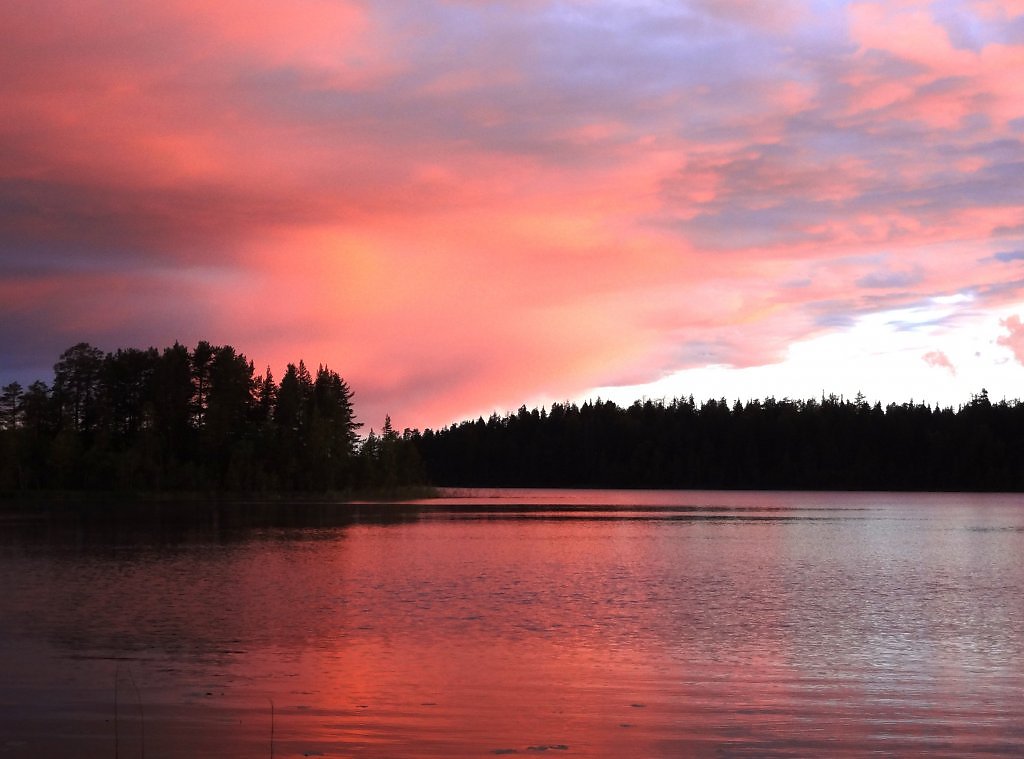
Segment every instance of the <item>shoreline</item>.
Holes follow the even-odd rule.
[[[292,491],[254,492],[232,491],[121,491],[57,490],[0,491],[0,505],[67,504],[168,504],[172,503],[217,504],[265,503],[272,504],[354,504],[422,500],[443,496],[444,489],[428,486],[402,486],[391,488],[375,488],[320,492]]]

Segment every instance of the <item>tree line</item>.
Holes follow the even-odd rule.
[[[165,349],[120,349],[108,354],[85,342],[70,347],[56,361],[52,386],[40,380],[23,387],[17,381],[0,388],[0,491],[64,490],[147,491],[319,492],[390,489],[421,482],[424,476],[409,432],[398,434],[387,417],[381,431],[361,439],[352,401],[354,392],[338,373],[322,365],[312,374],[302,361],[288,365],[278,384],[269,369],[257,375],[252,362],[230,345],[217,346],[201,340],[192,351],[178,343]]]
[[[724,399],[695,403],[693,397],[662,401],[639,401],[625,408],[608,401],[563,404],[471,421],[412,436],[432,483],[447,486],[504,487],[582,487],[758,489],[1024,491],[1024,402],[991,402],[985,389],[956,410],[914,403],[871,405],[859,394],[853,401],[834,396],[803,400],[769,398],[731,405]]]
[[[17,381],[0,388],[0,491],[66,490],[147,491],[318,492],[386,491],[426,483],[442,486],[1024,491],[1024,402],[991,402],[985,389],[957,409],[919,404],[869,404],[861,394],[851,400],[833,396],[804,400],[694,401],[693,397],[662,401],[641,400],[625,408],[602,400],[562,404],[454,424],[438,430],[396,432],[387,417],[380,432],[361,437],[353,405],[353,391],[338,373],[322,365],[312,374],[302,361],[288,365],[279,383],[269,371],[257,375],[252,362],[232,347],[201,341],[191,350],[177,343],[165,349],[120,349],[108,354],[84,342],[71,347],[56,360],[52,385],[37,381],[24,388]]]

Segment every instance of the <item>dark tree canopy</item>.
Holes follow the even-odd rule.
[[[852,402],[832,396],[816,400],[765,399],[730,405],[723,399],[696,404],[692,397],[665,402],[639,401],[626,408],[598,400],[578,405],[569,403],[471,421],[413,436],[431,483],[441,486],[499,486],[774,489],[1023,491],[1024,487],[1024,404],[1015,401],[992,403],[984,390],[957,410],[914,404],[869,405],[860,394]]]
[[[368,448],[359,436],[351,389],[338,373],[320,365],[314,379],[303,363],[289,364],[279,386],[269,370],[257,376],[252,362],[230,345],[216,346],[202,340],[192,351],[177,343],[163,350],[127,348],[107,354],[84,342],[62,353],[55,366],[52,388],[39,381],[26,388],[14,382],[0,388],[0,490],[131,490],[302,491],[347,491],[390,484],[414,484],[420,472],[411,442],[403,442],[410,468],[400,473],[392,472],[376,442]]]
[[[455,424],[436,431],[394,430],[390,417],[361,440],[350,387],[338,373],[322,365],[312,374],[303,361],[287,366],[278,384],[268,369],[257,376],[252,362],[231,346],[200,341],[193,351],[177,343],[163,350],[126,348],[107,354],[84,342],[70,347],[56,361],[52,387],[39,380],[23,388],[17,381],[0,387],[0,491],[71,490],[283,492],[341,492],[359,489],[389,490],[428,482],[438,486],[485,486],[1024,491],[1024,402],[991,400],[984,389],[956,410],[912,403],[871,405],[863,397],[798,400],[768,398],[730,405],[724,398],[696,404],[692,398],[637,402],[626,408],[602,400],[563,404]]]

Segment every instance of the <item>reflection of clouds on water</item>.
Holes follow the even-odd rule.
[[[150,528],[51,530],[46,537],[4,532],[0,574],[20,578],[0,600],[0,653],[11,692],[58,720],[46,699],[54,697],[79,719],[96,719],[110,699],[113,666],[132,667],[155,735],[189,726],[196,743],[221,756],[258,755],[272,697],[281,751],[433,756],[563,744],[582,756],[708,753],[725,744],[759,754],[864,751],[903,753],[942,744],[960,753],[1004,749],[1009,726],[1024,718],[1017,694],[1024,685],[1024,602],[1015,590],[1024,582],[1024,517],[1014,496],[605,492],[596,494],[531,492],[450,493],[448,500],[400,508],[399,518],[325,523],[281,527],[265,521],[246,527],[231,516],[164,536]],[[827,737],[807,724],[837,725]]]

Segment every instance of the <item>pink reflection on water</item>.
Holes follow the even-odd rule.
[[[541,494],[526,510],[490,503],[398,524],[355,524],[344,528],[252,531],[236,541],[89,549],[4,543],[0,567],[11,591],[0,602],[0,663],[7,678],[0,695],[11,717],[0,719],[10,755],[113,756],[112,685],[119,672],[119,753],[135,756],[145,728],[147,756],[269,756],[272,728],[274,756],[485,756],[505,753],[586,756],[982,755],[1014,752],[1022,740],[1023,635],[1024,515],[1016,502],[992,498],[979,503],[859,495],[847,498],[801,493],[787,510],[786,494],[716,494],[599,496],[590,514],[549,509],[552,494]]]

